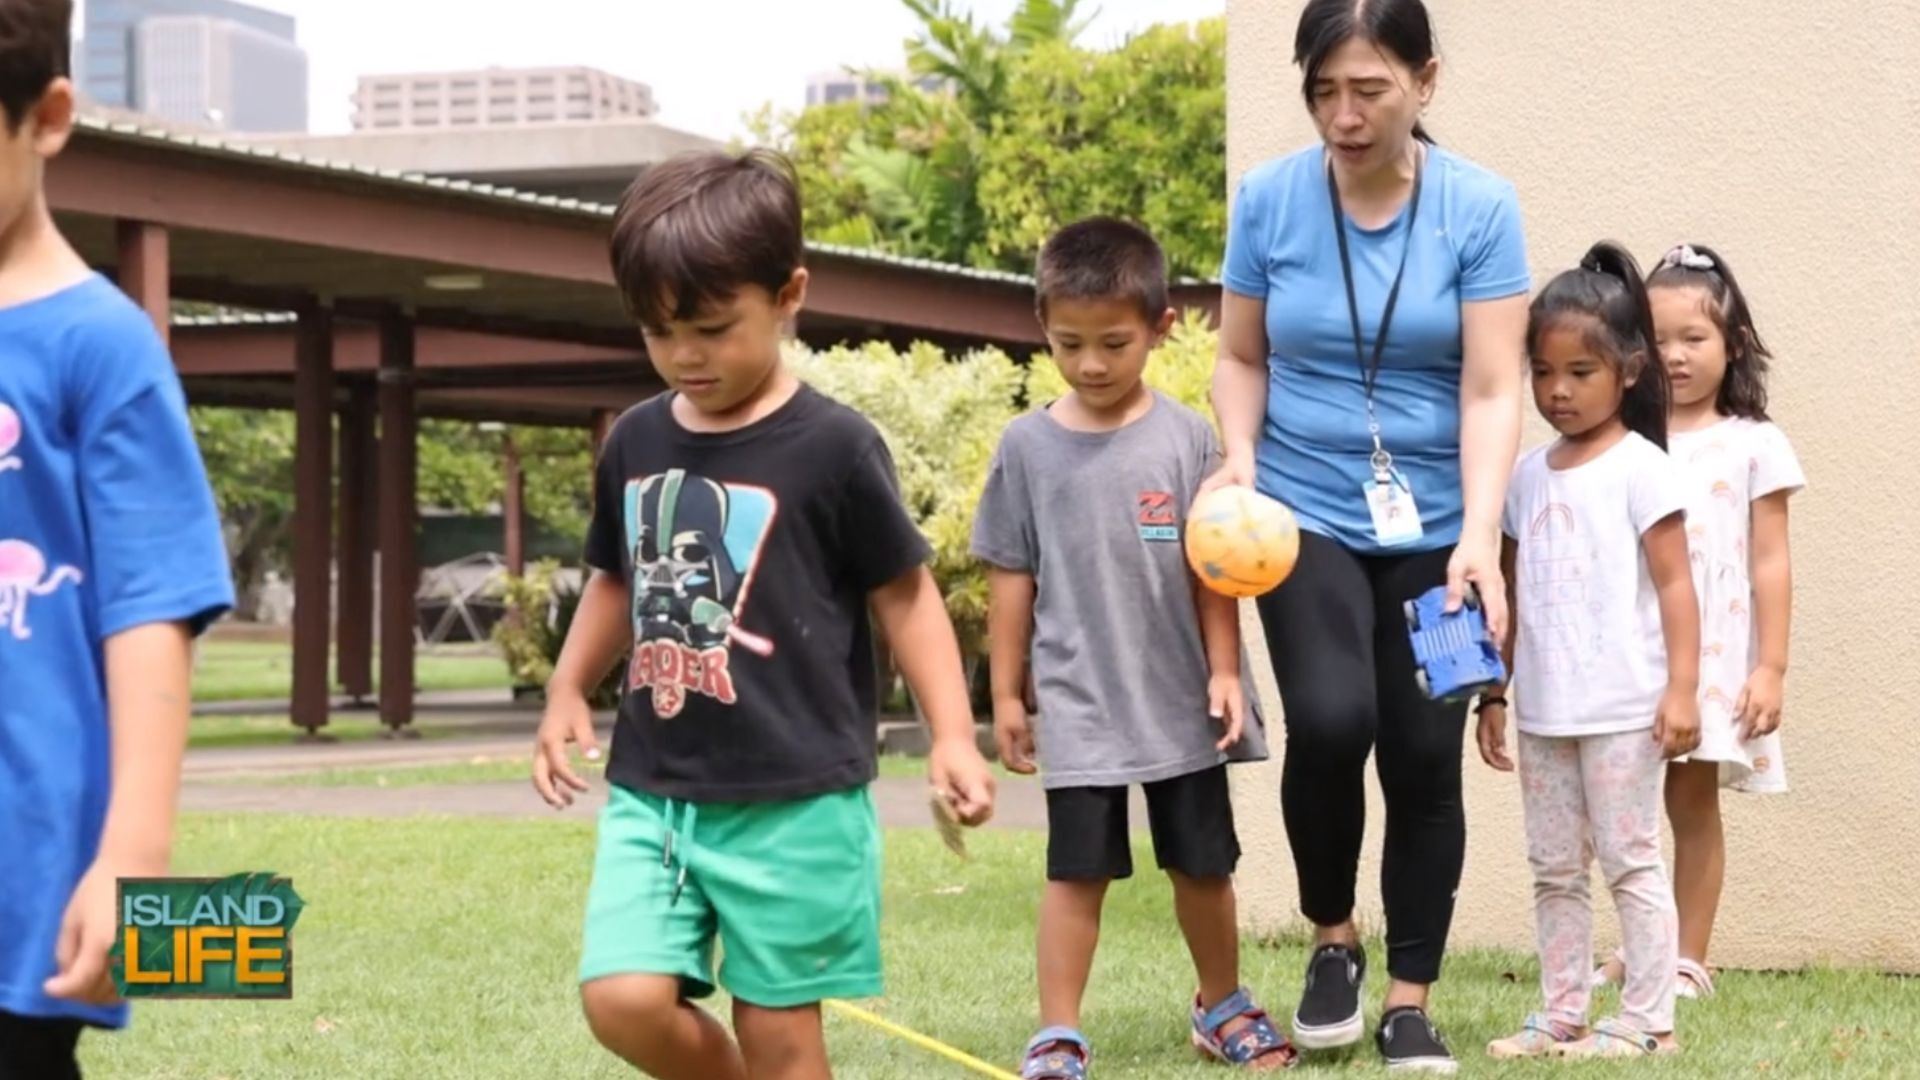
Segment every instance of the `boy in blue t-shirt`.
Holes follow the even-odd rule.
[[[0,0],[0,237],[0,523],[0,845],[9,871],[0,877],[0,1077],[77,1078],[76,1045],[83,1026],[124,1027],[128,1005],[117,1000],[106,957],[117,931],[116,880],[166,874],[188,717],[191,637],[232,605],[232,587],[213,498],[187,420],[181,388],[159,335],[142,310],[85,264],[54,226],[43,191],[44,162],[62,149],[71,129],[76,97],[67,70],[70,0]]]

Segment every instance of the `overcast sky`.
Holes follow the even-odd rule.
[[[900,0],[537,0],[492,5],[493,15],[475,17],[489,6],[472,0],[253,0],[261,6],[293,14],[310,63],[310,128],[322,132],[348,131],[349,96],[360,74],[503,65],[585,64],[652,85],[665,123],[720,138],[741,132],[739,117],[766,102],[798,108],[808,75],[849,65],[893,66],[902,62],[902,44],[915,22]],[[1098,13],[1086,41],[1105,45],[1156,22],[1175,22],[1221,14],[1226,0],[1083,0],[1083,7]],[[1000,26],[1019,0],[972,0],[971,9],[980,20]]]

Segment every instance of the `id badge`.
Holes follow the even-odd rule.
[[[1419,512],[1412,493],[1404,478],[1397,471],[1377,475],[1364,485],[1365,496],[1371,515],[1377,540],[1383,545],[1390,547],[1405,545],[1419,540],[1424,534]]]

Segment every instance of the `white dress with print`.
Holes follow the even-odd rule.
[[[1748,792],[1775,793],[1787,790],[1778,732],[1747,741],[1740,738],[1736,707],[1759,653],[1750,574],[1751,502],[1772,493],[1798,491],[1806,484],[1802,469],[1784,433],[1773,423],[1733,418],[1696,432],[1672,433],[1669,439],[1669,455],[1683,469],[1688,489],[1687,517],[1691,565],[1702,614],[1700,684],[1701,743],[1690,759],[1719,762],[1721,785]]]

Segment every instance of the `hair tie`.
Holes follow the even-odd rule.
[[[1713,272],[1717,269],[1713,260],[1701,254],[1689,245],[1681,244],[1672,248],[1661,258],[1661,268],[1682,268],[1699,271]]]

